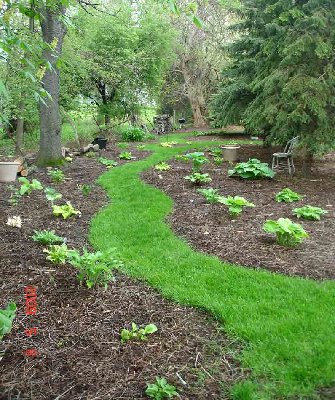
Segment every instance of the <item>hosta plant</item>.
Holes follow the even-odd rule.
[[[149,384],[147,384],[147,388],[145,392],[147,396],[155,400],[159,400],[170,399],[174,398],[176,396],[180,397],[179,396],[175,386],[169,384],[165,378],[156,377],[156,379],[155,383]]]
[[[190,158],[186,157],[186,155],[176,155],[175,158],[176,161],[187,162],[190,160],[188,159]]]
[[[276,194],[275,199],[278,202],[292,202],[301,200],[304,197],[288,188],[285,188]]]
[[[164,162],[159,162],[161,163],[156,164],[154,168],[159,171],[166,171],[171,169],[171,167],[168,163]]]
[[[213,147],[215,148],[211,148],[209,154],[213,156],[214,157],[219,157],[219,159],[222,155],[222,149],[218,147]]]
[[[160,146],[170,148],[177,144],[176,142],[172,141],[170,142],[162,142],[161,141]]]
[[[236,164],[234,168],[228,171],[228,176],[237,176],[243,179],[248,179],[269,178],[273,178],[275,174],[269,167],[267,163],[263,163],[257,159],[251,159],[247,162],[243,162]]]
[[[134,323],[133,321],[131,330],[126,329],[122,329],[121,334],[120,332],[121,342],[124,343],[130,340],[138,340],[142,341],[147,340],[147,336],[157,331],[158,329],[156,325],[154,324],[149,324],[147,325],[143,328],[139,328],[136,323]]]
[[[302,218],[308,220],[320,220],[321,216],[322,216],[327,213],[327,211],[319,207],[307,205],[302,207],[293,209],[292,213],[298,217],[298,218]]]
[[[58,169],[53,169],[48,172],[48,174],[50,177],[52,182],[56,183],[60,183],[64,182],[65,178],[65,176],[62,170]]]
[[[43,186],[42,185],[38,180],[34,179],[33,178],[31,182],[26,178],[24,177],[20,177],[18,180],[21,184],[21,186],[19,190],[19,194],[22,196],[31,194],[33,190],[43,190]]]
[[[58,245],[51,245],[47,248],[43,250],[47,255],[46,259],[56,264],[65,264],[67,261],[69,250],[66,244],[62,243],[64,244]]]
[[[62,198],[62,194],[57,192],[54,188],[45,188],[44,191],[46,197],[48,201],[50,201],[52,203],[57,200]]]
[[[205,157],[203,152],[192,152],[194,153],[189,153],[185,155],[185,157],[193,162],[193,172],[200,172],[201,166],[210,161]]]
[[[121,152],[119,155],[119,159],[127,160],[131,160],[132,159],[132,155],[131,152]]]
[[[16,310],[17,308],[15,303],[11,302],[12,303],[9,303],[5,309],[0,309],[0,341],[3,339],[4,335],[10,333],[12,326],[13,321],[16,315]]]
[[[208,183],[212,181],[208,173],[203,174],[198,172],[195,172],[183,178],[195,184]]]
[[[119,164],[115,161],[110,159],[108,159],[104,157],[99,157],[98,160],[101,164],[105,166],[109,169],[117,166]]]
[[[276,239],[278,244],[288,247],[293,247],[303,242],[303,240],[309,236],[301,225],[293,222],[287,218],[280,218],[276,221],[272,220],[268,220],[264,223],[263,228],[265,232],[272,233],[276,234]]]
[[[240,215],[242,212],[244,207],[255,207],[255,205],[244,198],[240,196],[236,196],[232,197],[233,196],[226,196],[228,197],[223,197],[218,201],[221,203],[228,206],[228,210],[231,215],[235,217]]]
[[[79,188],[84,196],[88,196],[92,190],[92,187],[88,184],[81,184],[83,185],[79,185]]]
[[[222,198],[223,197],[218,194],[218,189],[208,188],[210,189],[198,189],[197,191],[203,195],[208,203],[215,203],[220,202],[220,201]]]
[[[214,160],[214,164],[218,166],[222,164],[224,160],[223,159],[222,157],[214,157],[213,162]]]
[[[72,216],[73,215],[79,215],[82,213],[78,210],[74,209],[74,208],[70,202],[66,202],[66,204],[60,206],[56,205],[52,205],[53,213],[56,216],[62,216],[64,220]]]
[[[51,231],[46,230],[42,230],[38,231],[35,230],[32,239],[36,242],[40,243],[44,245],[50,245],[58,243],[64,243],[66,238],[56,235],[54,230],[49,230]]]

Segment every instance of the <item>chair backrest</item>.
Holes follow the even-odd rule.
[[[299,136],[297,136],[288,141],[285,147],[284,152],[285,153],[291,153],[294,147],[295,147],[299,140]]]

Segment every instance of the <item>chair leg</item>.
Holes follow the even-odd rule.
[[[287,160],[288,166],[289,175],[292,175],[291,164],[290,158],[288,156]]]
[[[275,168],[275,159],[277,158],[273,157],[272,160],[272,170],[276,169]]]
[[[291,164],[293,171],[293,175],[295,172],[295,166],[293,160],[293,158],[291,158]]]

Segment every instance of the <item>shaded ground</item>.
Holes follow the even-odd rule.
[[[256,208],[246,208],[240,218],[232,220],[224,206],[218,204],[210,205],[206,203],[202,195],[196,192],[196,187],[184,180],[184,177],[190,173],[191,165],[173,160],[169,162],[172,166],[171,170],[162,172],[152,169],[145,172],[142,176],[145,181],[154,185],[172,197],[174,201],[174,211],[167,219],[177,234],[183,237],[197,250],[216,255],[226,261],[255,268],[259,267],[289,275],[296,275],[318,279],[335,279],[335,222],[334,218],[335,202],[335,180],[334,155],[329,155],[325,161],[317,161],[313,175],[307,179],[299,175],[301,164],[297,161],[297,175],[291,178],[285,173],[278,174],[274,180],[245,181],[227,177],[228,165],[225,163],[218,167],[212,164],[206,165],[202,170],[210,174],[213,182],[202,186],[218,188],[222,195],[239,195],[254,203]],[[276,244],[273,237],[262,230],[263,223],[268,219],[276,219],[280,217],[296,218],[291,216],[291,210],[304,204],[308,204],[322,207],[328,210],[328,214],[320,221],[300,221],[310,236],[302,245],[293,249],[284,248]],[[273,150],[257,146],[243,145],[240,152],[241,160],[246,160],[254,157],[270,163]],[[289,204],[275,202],[274,195],[286,186],[305,196],[302,201]]]
[[[77,281],[74,268],[67,265],[59,266],[46,261],[41,246],[31,240],[34,229],[54,229],[56,233],[67,238],[67,243],[70,248],[90,247],[87,238],[89,223],[92,217],[107,201],[104,191],[93,182],[106,169],[94,159],[83,157],[62,168],[67,178],[63,184],[51,184],[44,171],[39,171],[29,178],[37,178],[46,186],[55,188],[82,213],[80,218],[75,217],[65,221],[55,218],[42,192],[36,191],[29,196],[21,199],[17,208],[8,204],[10,193],[8,185],[0,184],[0,268],[1,272],[0,295],[0,309],[11,300],[17,303],[18,311],[11,334],[6,336],[0,347],[4,354],[0,358],[0,399],[69,399],[143,399],[146,382],[153,382],[156,376],[164,376],[181,390],[181,399],[228,399],[227,388],[244,374],[233,358],[232,351],[236,344],[232,345],[218,329],[218,325],[202,312],[174,304],[161,298],[158,293],[139,282],[118,274],[107,290],[81,288]],[[121,329],[129,326],[133,321],[141,325],[154,322],[160,329],[145,343],[130,343],[121,346],[119,335]],[[38,312],[36,317],[26,316],[24,306],[24,288],[29,285],[37,287]],[[20,214],[23,222],[22,229],[6,226],[7,217]],[[91,193],[86,198],[77,186],[84,183],[94,185]],[[25,335],[24,329],[38,326],[38,335],[29,338]],[[29,348],[35,348],[39,354],[36,358],[24,356],[23,351]],[[119,151],[112,145],[104,156],[115,159]],[[148,153],[137,151],[133,145],[131,149],[134,156],[141,157]]]

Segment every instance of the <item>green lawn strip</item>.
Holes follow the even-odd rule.
[[[99,182],[111,197],[113,201],[95,217],[91,226],[90,239],[95,248],[102,250],[116,247],[125,263],[124,271],[132,276],[143,278],[152,285],[160,289],[165,296],[181,303],[200,307],[211,312],[221,320],[225,331],[245,342],[245,348],[240,356],[244,366],[252,369],[251,379],[235,386],[232,393],[235,400],[287,398],[296,395],[309,399],[317,386],[331,385],[334,379],[335,361],[335,319],[334,314],[335,282],[320,283],[309,280],[287,277],[260,270],[254,270],[224,263],[218,259],[192,250],[186,242],[176,236],[163,220],[172,209],[173,201],[160,191],[142,182],[138,176],[141,172],[161,161],[167,160],[188,148],[200,148],[218,143],[196,142],[189,146],[166,148],[153,145],[148,146],[155,152],[149,157],[139,162],[129,163],[106,172],[99,178]]]

